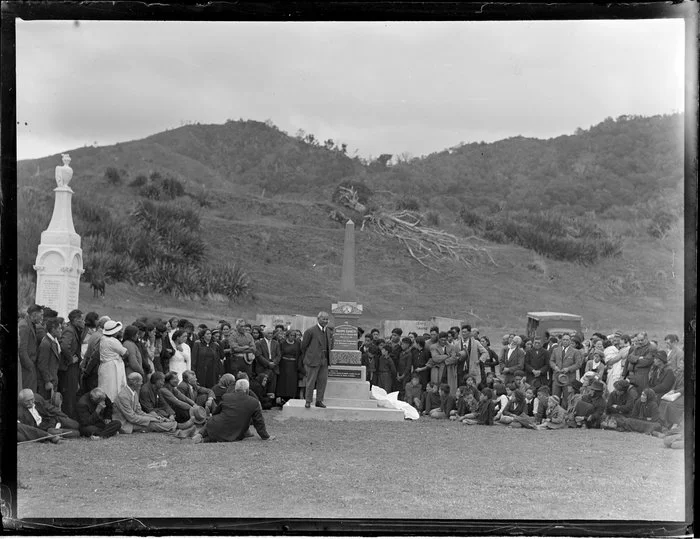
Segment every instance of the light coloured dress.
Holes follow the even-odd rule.
[[[126,384],[126,375],[124,362],[122,356],[127,350],[116,338],[109,336],[103,336],[100,341],[100,365],[98,371],[98,387],[102,389],[112,402],[116,402],[116,399],[119,392]]]
[[[187,370],[191,370],[191,350],[188,344],[185,343],[181,344],[182,351],[178,350],[174,342],[173,347],[175,352],[169,361],[169,370],[178,373],[178,381],[182,381],[182,373]]]
[[[621,357],[621,360],[610,367],[607,372],[607,388],[609,393],[615,390],[614,383],[622,378],[622,373],[624,369],[626,358],[629,351],[629,347],[625,347],[618,352],[616,346],[610,346],[605,349],[605,358],[606,362],[615,357]]]

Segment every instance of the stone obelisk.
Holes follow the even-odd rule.
[[[333,338],[333,347],[330,353],[327,384],[324,400],[326,407],[322,409],[317,407],[305,408],[303,399],[290,399],[283,406],[283,416],[302,419],[333,420],[363,420],[404,421],[404,414],[401,410],[379,407],[378,402],[370,397],[370,384],[366,379],[366,367],[361,364],[361,353],[358,348],[357,322],[362,313],[363,307],[357,303],[357,296],[355,286],[355,253],[354,224],[351,220],[346,223],[342,272],[339,300],[330,307],[335,323]]]
[[[331,313],[336,321],[333,336],[333,348],[330,353],[329,382],[335,378],[365,380],[365,368],[361,364],[361,353],[358,349],[358,320],[362,312],[362,305],[357,303],[357,295],[355,285],[355,232],[353,220],[348,220],[345,227],[344,249],[340,293],[338,302],[331,305]]]
[[[55,175],[57,186],[54,190],[55,194],[55,205],[49,226],[41,235],[41,240],[34,268],[37,272],[36,303],[56,310],[59,316],[66,318],[69,312],[78,307],[80,275],[84,272],[82,256],[81,239],[74,229],[71,205],[73,191],[69,186],[73,173],[70,163],[71,159],[68,154],[62,154],[63,165],[55,167]]]

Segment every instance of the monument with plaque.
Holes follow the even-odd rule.
[[[57,186],[54,190],[55,194],[55,205],[49,226],[42,234],[34,269],[37,273],[37,281],[35,302],[40,305],[47,306],[57,311],[59,316],[66,318],[69,312],[78,307],[80,275],[84,272],[80,237],[75,231],[73,223],[71,204],[73,191],[69,186],[73,173],[70,163],[71,159],[68,154],[62,154],[63,165],[56,166],[55,175]]]
[[[357,302],[355,283],[355,251],[354,224],[350,219],[346,224],[345,230],[343,263],[341,277],[341,288],[338,302],[331,305],[331,314],[334,320],[333,347],[330,352],[327,383],[324,400],[326,408],[304,408],[304,399],[291,399],[283,406],[283,415],[291,417],[332,420],[392,420],[403,421],[404,413],[400,410],[380,407],[370,396],[370,383],[366,379],[366,367],[362,365],[361,354],[358,348],[358,321],[362,313],[363,306]]]

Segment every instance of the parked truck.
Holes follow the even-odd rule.
[[[550,335],[559,335],[564,333],[577,334],[583,340],[582,325],[582,317],[578,315],[566,313],[544,311],[540,312],[528,312],[526,333],[529,338],[539,337],[544,341],[546,332]]]

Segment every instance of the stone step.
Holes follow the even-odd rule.
[[[301,399],[291,399],[285,403],[282,409],[282,416],[286,418],[311,419],[333,421],[371,421],[375,420],[382,421],[404,421],[404,411],[377,407],[372,408],[341,406],[335,406],[327,404],[327,408],[317,408],[313,402],[310,409],[305,408],[305,401]],[[330,402],[329,398],[326,402]]]
[[[323,402],[328,406],[343,407],[375,408],[377,408],[377,401],[369,399],[348,399],[325,397]]]
[[[370,397],[370,383],[366,381],[348,381],[329,378],[327,382],[325,393],[326,398],[336,398],[349,399],[368,400]]]

